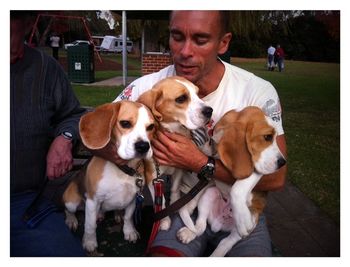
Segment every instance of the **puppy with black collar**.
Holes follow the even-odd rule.
[[[81,138],[84,145],[90,149],[99,149],[105,147],[110,141],[116,146],[118,154],[121,158],[128,161],[128,169],[135,170],[131,173],[123,170],[113,163],[96,156],[89,162],[85,175],[81,181],[73,180],[64,192],[63,199],[66,209],[66,223],[72,229],[76,229],[78,224],[75,214],[78,207],[85,202],[85,224],[83,240],[83,246],[87,251],[92,252],[97,248],[96,229],[96,221],[99,213],[112,210],[125,210],[123,230],[125,240],[134,242],[140,237],[133,223],[133,215],[136,203],[135,199],[138,193],[141,193],[143,185],[150,184],[153,177],[153,163],[148,163],[153,154],[150,143],[153,138],[156,129],[154,117],[148,108],[140,103],[128,101],[121,101],[116,103],[106,104],[98,107],[93,111],[84,115],[81,119],[79,125]]]

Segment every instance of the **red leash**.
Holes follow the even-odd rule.
[[[156,213],[162,210],[162,206],[164,190],[164,183],[163,179],[158,178],[154,180],[153,179],[153,184],[155,192],[155,196],[154,211]],[[160,224],[160,220],[155,220],[153,224],[152,231],[150,235],[146,251],[146,255],[149,253],[151,246],[158,232]]]

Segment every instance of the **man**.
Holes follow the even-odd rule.
[[[71,169],[73,164],[72,151],[73,142],[79,138],[78,125],[80,117],[85,111],[80,105],[61,66],[51,57],[40,51],[24,45],[24,38],[31,20],[27,12],[12,11],[10,15],[10,123],[11,138],[10,143],[10,228],[10,256],[85,256],[79,239],[74,237],[65,224],[62,213],[49,213],[52,203],[43,197],[39,199],[37,207],[38,214],[46,209],[47,213],[42,218],[37,226],[33,228],[28,227],[23,220],[23,216],[34,199],[46,183],[47,179],[51,180],[62,177]]]
[[[269,71],[273,71],[275,66],[274,53],[275,55],[276,48],[271,45],[270,45],[267,51],[268,57],[267,55],[268,65],[268,69]]]
[[[59,46],[60,38],[56,33],[52,33],[54,34],[50,37],[50,39],[52,50],[52,56],[57,60],[59,60],[58,51],[59,53]]]
[[[281,46],[278,43],[277,47],[276,52],[275,50],[274,56],[278,66],[279,72],[281,72],[284,68],[284,61],[285,53]]]
[[[142,77],[135,81],[122,92],[116,100],[127,99],[135,100],[145,91],[151,88],[158,81],[169,76],[178,75],[188,79],[199,87],[199,95],[207,104],[213,108],[213,116],[208,131],[210,132],[219,119],[229,110],[242,108],[250,105],[259,106],[275,121],[278,129],[278,143],[282,152],[286,155],[286,147],[281,120],[281,111],[277,94],[272,85],[250,73],[219,60],[217,55],[225,53],[228,48],[231,36],[228,30],[228,24],[229,20],[226,12],[212,11],[173,11],[170,18],[170,38],[169,43],[174,64],[153,74]],[[181,189],[182,193],[187,193],[198,181],[197,174],[208,161],[208,157],[200,151],[192,141],[182,136],[172,133],[158,132],[158,138],[153,144],[154,154],[159,163],[163,165],[168,165],[187,170]],[[202,236],[185,245],[176,239],[176,233],[183,225],[177,214],[172,217],[172,224],[169,231],[159,231],[151,249],[151,256],[202,256],[208,244],[215,247],[228,233],[220,232],[215,234],[208,228]],[[237,243],[227,255],[231,256],[271,256],[271,243],[264,216],[261,216],[258,225],[249,237]],[[276,173],[263,177],[255,189],[265,191],[282,189],[285,182],[286,166]],[[230,175],[220,161],[216,160],[214,178],[226,182],[230,181]]]

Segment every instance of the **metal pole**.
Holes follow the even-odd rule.
[[[38,14],[35,22],[33,26],[33,27],[29,40],[29,45],[32,45],[32,40],[36,30],[37,30],[37,26],[39,19],[41,15],[39,14]]]
[[[126,19],[127,21],[126,15],[126,11],[122,11],[122,43],[123,41],[122,50],[123,48],[122,53],[123,71],[123,85],[126,86],[127,82],[127,34]]]

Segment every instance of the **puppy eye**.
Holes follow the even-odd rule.
[[[122,128],[128,129],[132,127],[131,123],[130,122],[130,121],[125,120],[121,120],[119,123]]]
[[[150,124],[146,129],[148,131],[152,131],[154,129],[155,125],[154,124]]]
[[[273,140],[273,135],[271,134],[267,135],[264,135],[264,137],[265,141],[270,142]]]
[[[180,104],[184,103],[187,99],[188,98],[187,95],[183,94],[185,95],[182,95],[176,98],[175,101]]]

